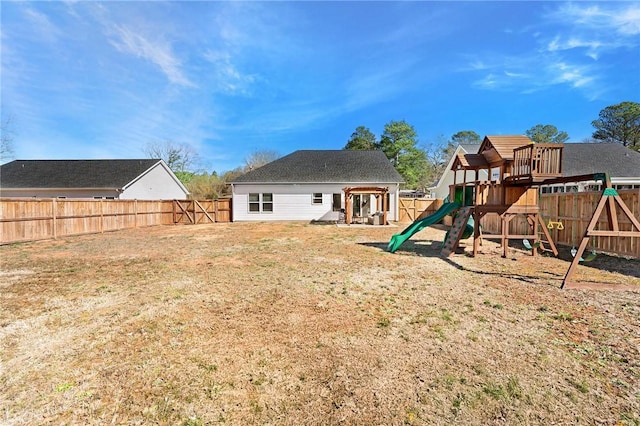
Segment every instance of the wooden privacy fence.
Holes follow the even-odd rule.
[[[65,236],[113,231],[131,228],[176,224],[192,224],[231,221],[231,199],[209,200],[121,200],[91,199],[14,199],[2,198],[0,202],[0,244],[57,238]]]
[[[601,196],[601,192],[585,192],[542,194],[540,198],[540,211],[546,223],[552,222],[553,229],[549,229],[555,243],[568,246],[577,246],[583,235]],[[632,237],[592,237],[588,247],[601,251],[640,258],[640,239]],[[640,189],[632,190],[618,190],[619,195],[635,217],[640,219]],[[485,233],[497,234],[501,233],[500,216],[493,214],[489,214],[482,218],[481,224]],[[510,222],[510,234],[531,234],[530,228],[524,217],[519,216]],[[622,211],[617,211],[621,231],[632,231],[632,225],[630,221]],[[602,214],[596,229],[608,229],[606,214]],[[561,227],[557,226],[559,222],[563,223]]]
[[[421,216],[425,216],[433,213],[439,209],[443,205],[443,200],[434,199],[412,198],[399,198],[399,218],[398,222],[412,222]]]

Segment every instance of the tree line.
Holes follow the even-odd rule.
[[[382,150],[404,179],[403,189],[415,189],[424,190],[438,179],[444,172],[457,146],[463,144],[478,144],[482,142],[481,137],[474,130],[463,130],[456,133],[447,141],[443,136],[439,141],[425,149],[418,145],[418,136],[413,126],[402,120],[387,123],[379,140],[366,126],[358,126],[342,149],[351,150]],[[599,118],[591,123],[595,130],[592,135],[586,142],[595,142],[620,143],[629,148],[640,152],[640,104],[633,102],[623,102],[605,108],[599,113]],[[538,124],[523,132],[535,143],[565,143],[569,138],[569,134],[550,124]]]
[[[403,189],[410,189],[425,190],[429,186],[437,181],[444,172],[458,145],[467,145],[480,144],[482,140],[480,135],[472,130],[463,130],[456,133],[447,140],[444,136],[440,136],[436,142],[429,144],[425,148],[419,145],[417,133],[412,125],[403,120],[387,122],[379,140],[366,126],[359,126],[352,134],[343,149],[348,150],[379,150],[383,152],[394,166],[404,180]],[[537,124],[524,133],[536,143],[563,143],[570,137],[566,132],[557,130],[556,126]]]
[[[386,124],[379,139],[368,127],[358,126],[347,141],[343,149],[348,150],[382,150],[404,180],[403,189],[411,189],[424,190],[440,178],[458,145],[480,144],[482,140],[481,136],[473,130],[460,130],[448,138],[441,135],[433,142],[421,145],[415,128],[404,120],[393,120]],[[597,142],[620,143],[627,147],[640,152],[640,104],[633,102],[623,102],[619,104],[609,106],[600,111],[598,119],[592,121],[591,125],[595,128],[592,137],[582,142]],[[193,173],[177,169],[177,174],[191,193],[194,198],[217,198],[221,196],[229,195],[229,182],[238,176],[278,158],[276,151],[256,151],[246,158],[244,165],[221,174]],[[569,134],[550,124],[537,124],[523,133],[535,143],[563,143],[569,140]],[[171,158],[165,155],[154,155],[153,158]],[[176,172],[175,166],[183,163],[168,164]],[[185,151],[182,157],[187,156]]]
[[[405,189],[425,189],[442,175],[458,144],[481,144],[481,138],[474,130],[462,130],[448,138],[441,136],[435,141],[424,146],[420,146],[415,128],[404,120],[387,122],[379,139],[365,126],[358,126],[347,141],[343,149],[358,150],[382,150],[403,177]],[[221,173],[213,172],[194,171],[199,160],[197,153],[191,146],[170,141],[148,143],[143,152],[150,158],[162,158],[195,198],[217,198],[229,195],[229,182],[238,176],[279,158],[279,153],[270,150],[256,151],[247,157],[242,165],[232,170]],[[640,153],[640,103],[625,101],[602,109],[597,119],[590,122],[595,129],[591,138],[583,142],[602,142],[619,143]],[[569,139],[569,135],[550,124],[538,124],[523,132],[536,143],[563,143]],[[4,160],[13,156],[14,133],[9,118],[3,117],[0,123],[0,160]]]

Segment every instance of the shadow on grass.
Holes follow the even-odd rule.
[[[459,270],[482,275],[489,275],[515,279],[536,284],[541,279],[563,279],[565,275],[541,270],[535,275],[524,275],[515,273],[495,272],[468,268],[454,261],[456,255],[471,256],[463,253],[459,248],[452,259],[440,255],[442,241],[414,240],[407,240],[395,254],[404,255],[410,255],[422,257],[437,257]],[[598,253],[593,260],[586,262],[581,262],[580,266],[586,267],[608,272],[620,274],[640,279],[640,260],[632,258],[627,258]],[[558,247],[559,253],[557,258],[566,262],[567,270],[573,258],[568,247]],[[370,242],[358,244],[371,247],[387,252],[388,243]],[[510,249],[519,249],[510,245]],[[522,252],[529,251],[521,247]],[[549,256],[544,253],[540,256]],[[585,256],[591,252],[585,252]]]
[[[514,279],[533,284],[540,284],[540,280],[545,279],[562,279],[564,275],[541,271],[541,274],[531,275],[525,275],[513,273],[499,272],[494,272],[469,268],[462,265],[449,258],[441,256],[440,253],[442,246],[442,242],[438,241],[413,241],[409,240],[402,244],[402,249],[397,250],[395,254],[404,255],[416,255],[422,257],[436,257],[449,264],[458,270],[472,273],[480,275],[494,276],[504,278]],[[376,243],[358,243],[362,245],[377,248],[387,252],[387,243]],[[462,251],[456,251],[457,255],[462,255]]]
[[[602,253],[597,253],[594,259],[586,262],[580,262],[580,265],[586,267],[604,271],[617,273],[637,278],[640,278],[640,259],[628,258]],[[573,257],[571,254],[571,249],[568,247],[558,247],[559,253],[558,258],[569,263],[573,261]],[[586,258],[591,253],[588,249],[584,251],[583,258]]]

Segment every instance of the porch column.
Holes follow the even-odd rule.
[[[386,197],[387,193],[385,190],[382,195],[382,209],[383,213],[382,222],[383,225],[387,225],[387,195]]]

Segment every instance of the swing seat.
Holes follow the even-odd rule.
[[[536,241],[533,245],[530,243],[528,239],[523,239],[523,245],[529,250],[540,247],[540,241]]]
[[[571,254],[574,259],[577,253],[577,250],[574,246],[571,250]],[[579,260],[580,261],[584,261],[584,258],[581,257]]]
[[[593,260],[597,257],[595,250],[591,250],[593,251],[586,256],[585,256],[583,260],[586,262],[589,262]]]

